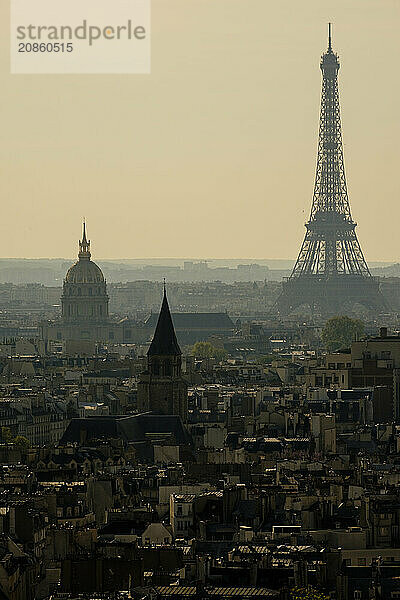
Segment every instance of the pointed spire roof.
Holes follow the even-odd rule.
[[[85,258],[89,259],[91,258],[90,245],[90,239],[89,241],[87,240],[86,231],[86,224],[84,220],[83,225],[83,232],[82,239],[79,243],[79,251],[78,255],[79,259]]]
[[[84,220],[83,225],[83,234],[82,243],[87,243],[86,230],[86,223]]]
[[[331,52],[332,50],[332,45],[331,28],[332,23],[329,23],[328,26],[328,52]]]
[[[182,354],[176,336],[170,311],[166,294],[165,281],[163,299],[159,316],[155,331],[154,336],[147,354],[149,356],[179,356]]]

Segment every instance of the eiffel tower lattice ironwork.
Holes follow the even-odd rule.
[[[356,225],[351,216],[345,173],[341,128],[338,82],[339,59],[332,49],[331,36],[331,27],[329,23],[329,41],[327,51],[322,55],[320,67],[323,74],[316,174],[310,218],[306,225],[306,234],[299,254],[291,275],[283,284],[282,292],[277,301],[277,308],[281,314],[286,314],[305,304],[322,313],[336,313],[345,310],[345,306],[358,303],[377,311],[387,308],[385,300],[379,290],[379,282],[371,275],[355,232]]]

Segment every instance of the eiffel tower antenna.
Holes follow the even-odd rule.
[[[352,219],[347,189],[343,151],[338,83],[339,59],[332,49],[331,25],[329,22],[328,35],[328,49],[322,56],[320,66],[322,73],[322,87],[318,147],[316,173],[310,218],[306,224],[306,234],[293,270],[289,278],[284,282],[282,292],[275,306],[281,314],[288,314],[305,303],[322,314],[337,314],[350,304],[360,303],[375,311],[388,308],[384,299],[379,290],[379,283],[371,275],[355,232],[356,224]]]

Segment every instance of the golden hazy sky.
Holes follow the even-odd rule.
[[[327,21],[333,21],[333,45],[341,60],[339,75],[346,170],[353,218],[358,222],[357,232],[367,260],[400,260],[399,227],[400,218],[399,183],[400,0],[152,0],[152,75],[9,75],[9,10],[7,0],[0,0],[1,53],[0,58],[0,186],[2,231],[0,246],[1,257],[74,257],[82,219],[85,215],[95,258],[171,257],[296,258],[310,209],[315,168],[321,80],[319,59],[327,44]]]

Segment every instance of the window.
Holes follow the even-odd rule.
[[[164,375],[169,376],[173,375],[172,374],[172,369],[170,361],[165,361],[164,364]]]
[[[379,527],[379,535],[384,536],[388,536],[389,534],[389,528],[387,527]]]
[[[153,362],[153,374],[155,375],[159,375],[160,371],[160,365],[158,360],[156,359],[154,359]]]

